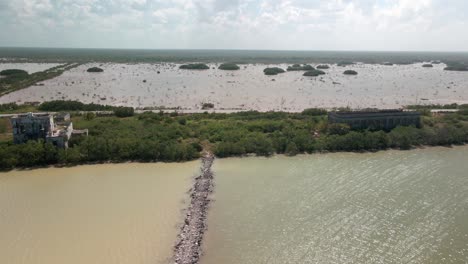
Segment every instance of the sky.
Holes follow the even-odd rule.
[[[0,46],[17,47],[127,48],[136,49],[244,49],[277,50],[359,50],[390,51],[468,51],[468,0],[152,0],[0,0]]]

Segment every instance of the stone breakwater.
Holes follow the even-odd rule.
[[[190,204],[186,212],[184,222],[177,238],[177,242],[174,248],[174,260],[176,264],[194,264],[198,263],[202,252],[202,242],[204,234],[206,230],[206,221],[210,200],[209,196],[213,192],[214,182],[213,173],[211,169],[214,159],[214,157],[211,153],[203,154],[202,160],[201,175],[195,178],[194,186],[189,191],[191,199]]]

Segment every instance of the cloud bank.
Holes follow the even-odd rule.
[[[468,35],[466,31],[468,24],[468,0],[326,0],[153,0],[0,0],[0,46],[67,47],[101,48],[196,49],[250,49],[323,50],[396,50],[468,51]]]

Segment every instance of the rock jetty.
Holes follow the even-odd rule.
[[[213,192],[214,182],[213,173],[211,169],[214,159],[214,155],[210,153],[205,153],[202,158],[201,175],[197,176],[193,186],[189,191],[191,200],[188,208],[185,214],[185,218],[176,242],[174,249],[174,263],[179,264],[198,264],[202,251],[202,242],[206,227],[207,213],[210,202],[210,196]]]

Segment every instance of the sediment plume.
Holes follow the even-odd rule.
[[[189,191],[191,200],[188,208],[186,212],[184,222],[178,235],[176,244],[174,248],[174,262],[177,264],[198,264],[202,251],[202,242],[206,227],[207,212],[210,204],[210,196],[213,191],[214,184],[213,180],[214,180],[211,168],[215,157],[210,153],[205,153],[202,158],[201,175],[197,176],[193,186]]]

